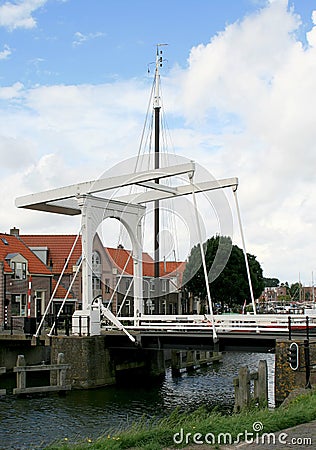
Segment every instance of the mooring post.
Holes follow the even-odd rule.
[[[16,380],[17,382],[17,389],[25,389],[26,385],[26,371],[22,370],[24,371],[18,371]],[[26,365],[25,359],[24,355],[18,355],[16,365],[18,367],[25,367]]]
[[[60,368],[62,369],[57,369],[57,386],[65,386],[66,384],[66,369],[64,368]],[[64,353],[58,353],[57,360],[57,365],[64,365],[65,362]]]
[[[238,374],[238,378],[234,378],[235,396],[235,402],[234,411],[236,412],[240,411],[243,407],[248,407],[250,403],[250,373],[248,368],[249,367],[245,366],[240,368]]]
[[[6,367],[0,367],[0,374],[5,374],[6,372]],[[6,395],[6,389],[0,389],[0,396]]]
[[[263,406],[267,404],[268,400],[268,377],[267,364],[266,360],[261,360],[259,361],[258,370],[258,375],[256,379],[254,381],[254,396],[257,400],[260,406]]]
[[[312,386],[311,385],[310,379],[311,371],[310,354],[310,350],[309,339],[305,339],[304,342],[304,352],[305,364],[305,368],[306,380],[305,389],[311,389]]]

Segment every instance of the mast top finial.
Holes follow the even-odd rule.
[[[162,51],[160,48],[161,46],[165,46],[169,44],[161,43],[156,45],[156,49],[157,48],[156,54],[156,58],[155,79],[155,87],[154,104],[154,108],[159,108],[160,106],[160,101],[159,86],[160,82],[159,80],[160,76],[159,72],[159,68],[162,67],[163,62]]]

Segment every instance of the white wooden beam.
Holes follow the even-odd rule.
[[[95,193],[148,181],[170,177],[187,173],[191,173],[195,171],[195,165],[193,161],[189,163],[181,164],[152,170],[100,179],[76,184],[24,196],[17,198],[15,203],[17,207],[22,208],[35,209],[39,209],[43,211],[51,211],[51,208],[45,209],[45,205],[55,201],[76,197],[80,195]]]
[[[172,192],[166,192],[150,191],[142,193],[135,193],[119,197],[115,199],[124,202],[129,203],[129,202],[141,204],[151,202],[157,200],[161,200],[171,198],[176,196],[180,196],[192,194],[192,184],[185,185],[179,186],[173,189]],[[194,189],[195,193],[202,192],[230,187],[237,188],[238,186],[238,178],[234,177],[235,178],[229,178],[218,180],[194,183]]]

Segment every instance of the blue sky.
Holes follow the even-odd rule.
[[[242,19],[245,15],[253,13],[266,4],[265,0],[209,0],[159,1],[157,12],[154,4],[141,0],[88,0],[47,0],[36,1],[1,1],[2,12],[9,5],[29,4],[28,21],[7,21],[7,26],[0,27],[0,40],[3,52],[6,48],[10,53],[1,66],[1,85],[8,85],[20,80],[25,86],[33,86],[37,83],[42,84],[60,84],[102,83],[117,79],[145,76],[148,63],[154,59],[155,44],[165,42],[169,44],[167,54],[170,68],[177,64],[186,67],[189,52],[191,47],[200,43],[207,44],[212,36],[224,30],[226,25]],[[295,12],[301,15],[303,21],[300,36],[304,40],[304,28],[311,27],[311,14],[316,2],[306,0],[290,2]]]
[[[311,272],[316,271],[314,229],[316,219],[315,152],[316,132],[314,106],[316,102],[316,0],[194,0],[152,2],[136,0],[8,0],[0,2],[0,141],[2,192],[0,230],[7,233],[12,226],[20,227],[23,233],[77,232],[78,222],[61,216],[16,209],[13,202],[17,196],[100,177],[102,173],[121,161],[136,156],[148,101],[153,72],[147,73],[148,64],[155,60],[156,43],[169,43],[164,49],[165,62],[162,72],[164,102],[175,152],[187,158],[194,158],[216,178],[236,176],[240,179],[239,193],[249,253],[255,254],[262,265],[266,276],[277,276],[282,281],[297,281],[299,272],[304,284],[310,284]],[[239,245],[238,231],[234,229],[234,238]]]

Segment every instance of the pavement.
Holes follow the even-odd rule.
[[[219,448],[222,450],[230,450],[234,449],[251,450],[260,450],[264,449],[271,450],[286,450],[295,448],[298,449],[309,449],[311,450],[316,448],[316,420],[311,422],[303,424],[274,433],[264,435],[258,438],[258,442],[248,443],[245,442],[231,446],[223,446]]]
[[[256,433],[254,437],[250,436],[248,442],[242,442],[231,445],[221,445],[218,447],[214,447],[214,445],[203,444],[186,446],[183,450],[208,450],[216,448],[223,450],[277,450],[304,449],[311,450],[316,449],[316,420],[311,422],[303,424],[274,433],[270,433],[266,435],[256,437]]]

